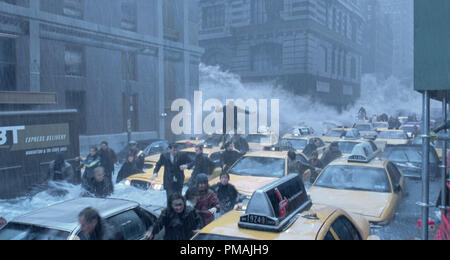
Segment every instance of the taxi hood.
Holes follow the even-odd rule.
[[[392,194],[388,193],[367,192],[363,191],[339,190],[317,187],[312,187],[309,191],[313,203],[325,204],[344,209],[346,211],[369,217],[377,218],[381,217],[385,209],[389,204]]]
[[[242,176],[230,174],[230,183],[234,185],[238,192],[246,196],[251,196],[255,192],[254,191],[267,185],[279,179],[279,178],[260,177],[248,176]]]

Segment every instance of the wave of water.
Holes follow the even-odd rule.
[[[291,127],[297,125],[306,124],[321,132],[327,130],[326,122],[331,122],[341,125],[350,125],[354,122],[357,113],[361,107],[365,108],[368,116],[375,114],[379,115],[383,113],[395,116],[401,114],[409,114],[414,113],[421,116],[422,99],[421,95],[413,90],[413,85],[405,85],[399,79],[392,77],[385,80],[378,80],[375,76],[368,74],[363,76],[361,82],[361,96],[354,104],[344,111],[338,112],[335,108],[319,102],[314,102],[310,97],[294,95],[281,87],[276,85],[272,82],[254,83],[243,83],[238,75],[226,71],[222,71],[219,66],[208,66],[200,64],[200,90],[202,91],[204,100],[212,98],[218,99],[224,103],[226,99],[241,99],[245,100],[250,99],[280,99],[280,129]]]

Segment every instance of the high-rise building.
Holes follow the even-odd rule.
[[[244,81],[276,80],[286,88],[296,94],[309,96],[340,108],[352,103],[360,94],[360,83],[362,59],[362,35],[364,22],[357,0],[213,0],[204,0],[200,2],[201,13],[200,46],[206,49],[202,61],[208,65],[219,65],[224,69],[239,74]]]
[[[382,10],[378,0],[360,0],[362,12],[365,19],[365,24],[363,36],[364,55],[363,56],[362,72],[373,74],[381,78],[385,78],[392,75],[393,57],[393,37],[391,17]]]
[[[0,106],[4,109],[55,109],[78,108],[80,121],[79,127],[82,135],[91,136],[91,143],[110,137],[115,140],[127,141],[123,134],[128,130],[128,110],[131,110],[131,127],[133,132],[140,132],[132,138],[170,138],[170,112],[171,102],[177,98],[193,96],[193,91],[199,87],[198,67],[203,50],[198,45],[197,25],[199,21],[197,1],[170,0],[0,0],[0,91],[51,92],[56,93],[58,103],[53,106]]]
[[[409,79],[413,77],[414,37],[414,1],[410,0],[379,0],[382,10],[391,16],[392,23],[394,44],[393,59],[393,74],[404,79]]]

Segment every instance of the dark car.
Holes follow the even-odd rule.
[[[145,208],[134,202],[125,200],[113,199],[80,198],[53,205],[49,207],[34,211],[14,219],[0,230],[0,240],[66,240],[75,239],[80,236],[80,225],[78,219],[79,214],[84,208],[91,207],[98,211],[101,217],[116,227],[126,240],[138,240],[143,239],[145,234],[154,224],[160,213],[160,207],[149,208]]]
[[[144,152],[145,156],[149,156],[154,154],[161,153],[158,151],[166,151],[169,144],[167,140],[163,140],[156,139],[152,140],[139,141],[137,147]],[[128,154],[130,149],[129,145],[127,145],[117,154],[118,158],[121,162],[125,162],[127,159]]]
[[[421,145],[399,145],[395,146],[387,146],[385,150],[382,155],[382,158],[387,159],[395,163],[402,172],[405,177],[413,178],[417,179],[421,179],[422,165],[422,157],[423,151]],[[433,178],[438,178],[440,174],[440,170],[439,167],[440,161],[435,149],[432,147],[430,147],[430,161],[429,165],[430,175]]]

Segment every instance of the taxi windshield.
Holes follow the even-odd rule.
[[[333,130],[329,131],[329,132],[325,134],[325,136],[332,137],[341,137],[343,135],[344,131],[340,130]]]
[[[387,159],[388,159],[395,162],[405,163],[409,162],[412,163],[421,164],[422,162],[422,147],[393,147],[388,149],[387,148],[386,153],[390,153]],[[436,163],[438,159],[435,157],[433,151],[430,150],[430,163]],[[383,157],[387,157],[385,156],[383,155]],[[390,152],[388,151],[391,150]]]
[[[381,132],[378,136],[378,138],[383,139],[407,139],[407,138],[403,132]]]
[[[365,124],[359,124],[361,125],[356,125],[356,127],[354,127],[360,131],[372,131],[372,129],[371,125]]]
[[[339,149],[341,152],[342,153],[347,154],[351,154],[354,148],[358,143],[356,142],[338,142]]]
[[[365,167],[358,167],[343,165],[334,165],[325,169],[315,184],[315,186],[342,190],[353,190],[360,191],[381,192],[386,193],[391,192],[391,190],[385,170],[381,168]]]
[[[386,123],[375,123],[374,126],[376,128],[388,128],[388,124]]]
[[[29,225],[12,223],[9,223],[7,226],[0,230],[0,240],[66,240],[70,234],[67,232]]]
[[[264,141],[265,142],[270,142],[270,135],[260,134],[249,134],[247,138],[247,142],[252,143],[260,143]]]
[[[304,150],[307,144],[307,140],[301,139],[284,139],[281,141],[281,145],[284,146],[291,146],[296,150]]]
[[[284,176],[285,168],[285,159],[280,158],[258,157],[249,156],[241,159],[230,169],[230,173],[233,174],[243,176],[251,176],[266,177],[281,178]]]

